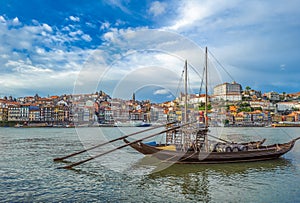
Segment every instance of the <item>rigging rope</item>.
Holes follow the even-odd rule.
[[[211,55],[215,60],[218,64],[218,65],[222,66],[221,67],[224,71],[231,79],[233,81],[235,81],[233,77],[231,77],[233,76],[229,74],[229,73],[225,68],[218,60],[213,54],[213,53],[209,51],[209,52]]]
[[[203,71],[202,75],[200,88],[199,91],[199,97],[200,95],[201,94],[204,81],[205,67],[205,65],[203,65]]]
[[[182,70],[181,79],[179,81],[178,86],[176,92],[176,96],[179,96],[178,93],[182,82],[184,73],[184,69]]]

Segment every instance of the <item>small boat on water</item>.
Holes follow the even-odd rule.
[[[123,122],[119,121],[115,122],[114,126],[117,127],[147,127],[151,126],[151,123],[146,122],[138,120],[139,121],[131,120],[129,121]]]
[[[275,127],[300,127],[300,122],[281,122],[277,123],[274,123],[270,126]]]
[[[143,122],[139,124],[135,127],[150,127],[151,125],[152,124],[147,122]]]
[[[17,124],[13,126],[16,128],[20,128],[24,126],[23,125],[18,123]]]
[[[192,124],[183,126],[177,129],[170,129],[166,135],[166,144],[148,144],[141,142],[131,142],[127,139],[123,139],[125,143],[129,145],[137,151],[145,155],[151,155],[163,161],[178,163],[197,163],[201,164],[218,163],[244,162],[268,160],[278,158],[292,149],[296,141],[300,139],[300,137],[294,139],[289,142],[281,144],[263,145],[264,140],[260,141],[253,141],[245,143],[236,143],[223,140],[209,134],[209,129],[207,111],[208,98],[207,82],[207,47],[205,53],[205,69],[206,87],[205,116],[204,114],[205,122],[204,128],[194,127]],[[187,62],[185,62],[185,90],[187,90]],[[187,124],[187,117],[186,112],[187,104],[187,95],[185,100],[185,108],[184,123]],[[207,138],[211,136],[219,140],[220,141],[212,141]]]

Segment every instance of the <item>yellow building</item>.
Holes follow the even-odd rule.
[[[0,121],[7,121],[8,119],[8,109],[6,108],[1,107],[0,110]]]

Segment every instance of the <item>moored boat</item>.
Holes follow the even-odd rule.
[[[152,146],[142,143],[143,142],[129,144],[130,146],[139,152],[145,155],[151,155],[163,161],[173,162],[178,163],[193,163],[191,164],[200,163],[204,164],[215,163],[228,163],[241,162],[260,161],[274,159],[278,158],[292,149],[296,141],[300,139],[300,137],[294,139],[287,143],[282,144],[264,145],[260,145],[257,147],[247,148],[246,150],[228,151],[199,151],[195,151],[189,150],[185,151],[177,150],[172,150],[165,148],[161,148],[158,146]],[[123,139],[126,143],[130,143],[127,139]]]
[[[274,123],[270,126],[275,127],[300,127],[300,122],[281,122],[277,123]]]

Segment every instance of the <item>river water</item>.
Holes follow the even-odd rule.
[[[76,129],[56,128],[0,128],[0,202],[300,202],[300,140],[291,151],[278,160],[250,163],[202,165],[165,165],[157,163],[127,147],[107,155],[98,158],[76,167],[72,170],[57,169],[57,167],[63,166],[71,162],[53,162],[53,158],[62,156],[117,137],[127,133],[145,129],[146,128],[80,128]],[[267,144],[279,142],[286,142],[293,138],[300,136],[300,128],[225,128],[220,132],[224,138],[238,141],[243,140],[267,138]],[[72,162],[80,160],[124,144],[120,141],[113,145],[107,145],[100,149],[92,150],[91,154],[82,154],[67,160]],[[157,137],[157,142],[164,138]]]

